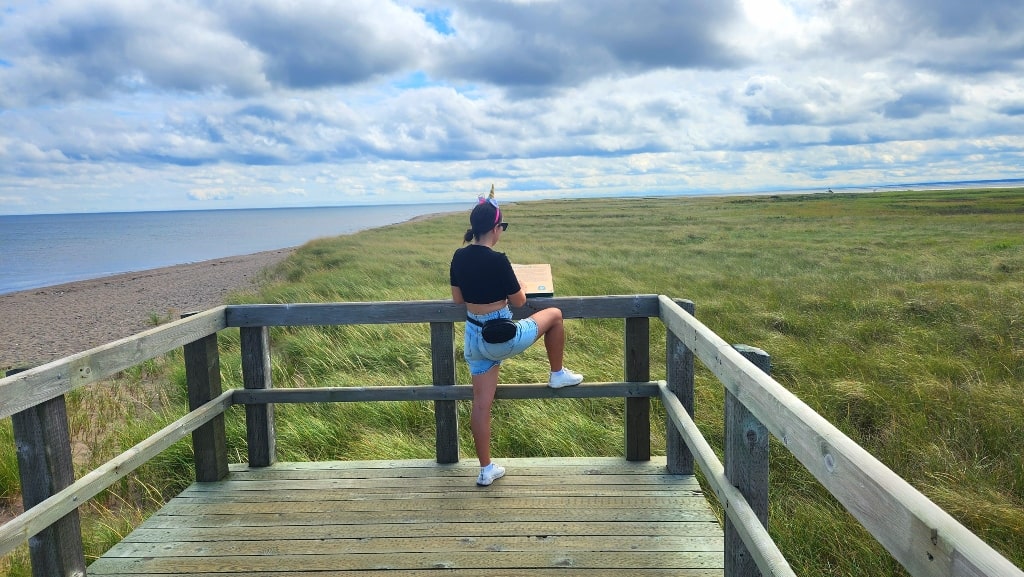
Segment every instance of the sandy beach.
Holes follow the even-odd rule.
[[[177,318],[181,313],[204,310],[222,304],[228,293],[255,288],[263,277],[262,270],[282,261],[295,250],[289,248],[122,274],[0,295],[0,370],[32,367],[152,328],[154,316],[165,322],[170,317]]]

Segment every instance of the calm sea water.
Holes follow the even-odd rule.
[[[400,222],[422,215],[468,209],[464,203],[454,204],[422,204],[375,206],[118,213],[0,216],[0,294],[123,273],[297,246],[317,238],[335,236]]]

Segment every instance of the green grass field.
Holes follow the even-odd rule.
[[[552,263],[557,296],[658,293],[694,301],[698,318],[728,342],[753,345],[772,354],[773,377],[1017,565],[1024,566],[1024,459],[1018,445],[1024,436],[1024,190],[997,190],[683,198],[596,199],[508,204],[502,209],[511,225],[498,247],[517,263]],[[273,272],[261,293],[236,295],[231,302],[391,301],[449,298],[448,263],[468,224],[467,212],[310,242]],[[430,384],[429,327],[393,326],[273,329],[273,378],[276,387]],[[848,576],[902,574],[902,570],[773,438],[772,450],[770,531],[798,575]],[[434,450],[431,403],[379,403],[363,405],[278,406],[277,425],[279,460],[431,458]],[[622,455],[622,401],[609,400],[500,401],[494,406],[494,456]],[[184,413],[184,377],[179,354],[121,374],[112,387],[124,397],[111,401],[109,386],[73,394],[69,405],[124,425],[103,430],[81,417],[71,425],[85,449],[83,472],[145,437]],[[180,443],[84,509],[88,555],[98,555],[165,499],[190,482],[191,445]],[[567,364],[595,382],[622,379],[622,321],[568,321]],[[697,371],[696,421],[713,446],[721,447],[723,389],[707,370]],[[542,345],[503,366],[501,382],[542,382],[546,375]],[[237,330],[221,336],[225,386],[241,387]],[[234,411],[228,423],[230,452],[244,462],[244,417]],[[652,377],[664,379],[664,330],[652,322]],[[459,403],[461,451],[467,460],[474,457],[467,403]],[[0,473],[8,499],[17,492],[7,453],[0,454]],[[663,452],[663,416],[656,404],[653,449]],[[23,552],[7,560],[10,575],[27,575]],[[470,382],[466,365],[458,362],[458,383]]]

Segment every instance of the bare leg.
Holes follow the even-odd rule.
[[[472,376],[473,397],[471,415],[471,426],[477,455],[481,468],[491,463],[490,454],[491,424],[491,408],[495,394],[499,376],[500,366],[496,366],[485,373]]]
[[[562,312],[557,308],[547,308],[530,316],[537,322],[539,333],[543,335],[551,372],[557,372],[563,368],[565,336]]]

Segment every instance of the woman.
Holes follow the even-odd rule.
[[[483,324],[492,319],[511,319],[510,304],[517,308],[526,305],[526,297],[507,257],[502,253],[491,250],[508,227],[495,200],[493,186],[489,199],[481,197],[470,215],[471,228],[465,233],[464,242],[468,245],[456,250],[451,263],[450,280],[453,302],[467,306],[464,354],[472,374],[473,395],[471,427],[481,470],[477,480],[478,486],[486,486],[504,475],[505,469],[490,460],[491,408],[497,386],[501,361],[524,351],[543,335],[550,368],[548,386],[554,388],[578,385],[584,377],[563,367],[565,333],[561,309],[547,308],[515,323],[515,331],[507,341],[499,343],[487,343],[482,336]]]

